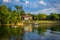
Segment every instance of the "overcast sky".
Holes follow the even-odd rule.
[[[27,12],[34,13],[35,14],[40,13],[44,13],[49,14],[53,12],[56,13],[60,13],[60,0],[0,0],[0,4],[5,4],[9,7],[13,7],[11,8],[14,9],[14,6],[17,5],[22,6],[26,13]]]

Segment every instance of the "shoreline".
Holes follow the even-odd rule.
[[[13,25],[11,26],[15,25],[19,26],[23,26],[27,24],[37,23],[40,24],[58,24],[59,26],[60,22],[60,21],[32,21],[34,22],[30,22],[26,23],[22,22],[14,24],[0,24],[1,25]]]

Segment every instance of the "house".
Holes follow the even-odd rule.
[[[32,16],[30,15],[26,14],[22,16],[22,20],[32,20]]]

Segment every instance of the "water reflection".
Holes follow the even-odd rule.
[[[60,40],[60,25],[50,25],[44,24],[40,25],[42,24],[35,26],[37,25],[28,24],[30,25],[26,25],[22,27],[20,26],[16,27],[8,26],[0,26],[0,40]]]
[[[23,40],[24,35],[24,31],[23,28],[19,27],[14,28],[16,27],[5,26],[1,26],[0,29],[0,40]]]

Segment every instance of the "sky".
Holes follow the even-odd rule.
[[[60,0],[0,0],[0,6],[2,4],[6,4],[7,6],[12,8],[13,10],[15,5],[22,6],[25,12],[28,13],[36,14],[41,13],[49,14],[52,13],[59,13],[60,15]]]

